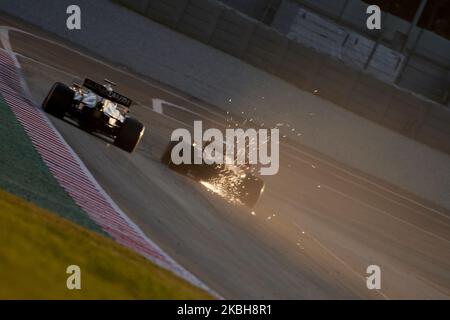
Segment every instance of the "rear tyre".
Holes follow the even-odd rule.
[[[132,118],[126,118],[115,139],[114,144],[118,147],[128,152],[133,152],[139,143],[144,133],[145,129],[144,125],[138,121]]]
[[[64,83],[56,82],[52,87],[50,91],[44,101],[42,105],[43,109],[48,113],[58,118],[62,119],[71,106],[73,101],[74,96],[74,92],[68,87]]]
[[[178,141],[171,141],[168,145],[163,154],[161,158],[161,162],[165,165],[166,165],[171,169],[181,174],[187,174],[189,167],[189,165],[183,164],[184,163],[178,165],[173,163],[172,160],[172,149],[180,142]]]
[[[177,142],[171,142],[166,148],[161,158],[161,162],[166,165],[168,166],[172,166],[173,164],[171,158],[171,152],[173,148]]]
[[[263,180],[254,176],[250,175],[245,178],[241,185],[240,195],[239,196],[239,200],[245,205],[251,208],[254,207],[261,196],[264,190],[265,185]]]

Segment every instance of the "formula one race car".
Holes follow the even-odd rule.
[[[172,149],[180,142],[176,141],[172,141],[165,150],[161,158],[162,163],[166,165],[171,169],[196,181],[199,182],[211,191],[219,195],[233,203],[243,204],[251,208],[256,204],[263,192],[265,187],[264,181],[253,174],[249,166],[232,164],[207,164],[204,158],[201,164],[194,164],[193,158],[194,152],[194,148],[200,148],[194,144],[190,146],[192,159],[190,164],[182,163],[178,165],[172,162]]]
[[[61,119],[66,116],[77,121],[80,127],[90,132],[99,132],[114,139],[114,144],[125,151],[133,152],[139,143],[144,133],[145,129],[143,124],[127,115],[132,101],[128,98],[116,92],[111,88],[115,83],[105,79],[106,84],[103,85],[89,79],[85,79],[82,85],[76,84],[69,86],[59,82],[55,83],[46,97],[42,105],[43,109],[48,113],[56,117]]]

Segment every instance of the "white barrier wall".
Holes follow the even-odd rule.
[[[395,83],[400,86],[418,93],[444,105],[450,105],[450,41],[429,31],[414,27],[408,40],[407,35],[410,27],[410,23],[388,13],[382,12],[382,31],[371,31],[366,28],[366,9],[368,4],[359,0],[296,0],[283,0],[272,24],[275,28],[304,45],[312,47],[323,53],[350,64],[361,70],[369,59],[367,71],[382,80]],[[374,54],[370,59],[371,52],[374,45],[382,32],[382,39]]]

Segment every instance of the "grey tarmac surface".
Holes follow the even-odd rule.
[[[364,175],[287,139],[281,143],[281,167],[278,175],[266,178],[266,191],[254,211],[228,203],[191,181],[172,172],[159,163],[159,158],[173,129],[183,126],[190,127],[194,119],[203,119],[210,125],[227,126],[226,115],[216,107],[199,102],[188,95],[177,92],[150,79],[144,79],[52,43],[12,31],[10,38],[13,49],[19,54],[23,70],[34,98],[39,104],[54,81],[70,82],[87,76],[100,80],[105,77],[119,83],[118,90],[140,102],[132,111],[148,128],[138,152],[131,155],[116,148],[109,141],[82,131],[67,121],[51,120],[109,194],[143,231],[177,261],[226,298],[346,299],[353,298],[450,298],[450,223],[447,211],[410,194],[394,188],[378,179]],[[372,264],[380,265],[382,272],[382,289],[378,291],[367,290],[365,281],[366,267]],[[152,110],[152,98],[162,99],[187,108],[188,112],[166,106],[164,116]],[[13,25],[51,39],[52,37],[14,20],[3,18],[0,25]]]

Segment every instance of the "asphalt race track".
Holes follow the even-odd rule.
[[[131,112],[146,125],[147,130],[139,149],[131,155],[116,148],[106,139],[82,131],[69,122],[51,118],[54,124],[108,193],[143,231],[177,261],[225,298],[345,299],[350,298],[450,298],[450,213],[428,202],[337,163],[286,139],[281,142],[279,174],[265,178],[266,190],[259,204],[252,210],[230,204],[188,179],[173,173],[159,162],[159,158],[170,138],[171,131],[180,127],[191,127],[194,120],[202,120],[210,126],[225,128],[232,121],[243,121],[252,115],[227,115],[216,107],[205,104],[154,80],[146,79],[102,61],[100,57],[91,57],[82,48],[75,48],[50,35],[35,30],[24,23],[2,17],[0,25],[15,27],[33,34],[9,31],[11,49],[17,53],[30,90],[37,103],[41,102],[54,81],[68,82],[86,77],[100,80],[107,78],[119,84],[117,90],[138,102]],[[373,264],[380,265],[382,272],[382,290],[368,290],[366,286],[366,267]]]

